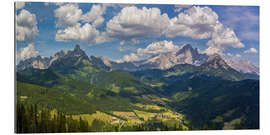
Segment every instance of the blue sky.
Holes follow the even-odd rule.
[[[158,5],[154,4],[148,5],[144,4],[136,5],[132,4],[126,5],[117,4],[67,3],[24,3],[20,2],[17,6],[16,13],[16,27],[16,38],[17,61],[32,57],[39,55],[48,57],[54,55],[57,51],[69,49],[73,49],[76,44],[79,44],[84,51],[90,56],[103,56],[112,60],[127,61],[142,59],[156,53],[173,51],[176,48],[188,43],[195,47],[200,49],[202,53],[219,53],[230,59],[237,60],[248,60],[258,67],[259,63],[259,7],[255,6],[216,6],[202,5],[198,6],[176,5]],[[137,52],[140,47],[143,53]],[[86,14],[92,10],[92,13]]]

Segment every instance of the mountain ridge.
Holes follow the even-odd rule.
[[[200,54],[197,48],[194,49],[190,44],[183,45],[179,50],[173,52],[163,53],[150,57],[146,59],[134,62],[126,62],[118,63],[102,57],[98,57],[92,56],[88,57],[85,52],[77,44],[73,50],[62,50],[58,52],[52,57],[43,57],[39,56],[30,58],[20,62],[16,67],[16,71],[21,71],[27,68],[47,69],[47,68],[55,66],[60,61],[66,58],[66,63],[60,63],[64,65],[70,64],[70,58],[75,58],[73,64],[77,64],[84,59],[88,61],[97,68],[100,68],[107,71],[112,70],[116,70],[118,69],[128,71],[134,71],[150,69],[158,69],[165,70],[170,68],[179,64],[190,64],[195,66],[199,66],[207,62],[208,58],[212,56],[205,54]],[[259,75],[259,69],[250,62],[246,60],[235,61],[219,56],[221,60],[222,64],[226,69],[230,67],[234,69],[239,72],[246,73],[255,74]],[[214,54],[217,55],[219,54]],[[209,65],[212,66],[214,65]]]
[[[142,69],[155,69],[153,68],[162,69],[167,69],[172,67],[178,64],[189,64],[198,66],[202,64],[208,57],[206,54],[203,54],[199,53],[197,48],[194,49],[190,44],[187,44],[183,46],[183,47],[176,51],[165,53],[160,53],[160,54],[150,58],[142,61],[139,65],[139,68]]]

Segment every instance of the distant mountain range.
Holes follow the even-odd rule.
[[[99,111],[105,113],[103,115],[90,118],[102,120],[108,125],[113,125],[112,121],[103,120],[104,115],[115,118],[126,122],[124,127],[129,132],[131,123],[142,123],[141,127],[149,127],[149,130],[156,130],[161,127],[155,122],[162,120],[162,123],[170,123],[172,128],[176,123],[188,129],[204,129],[206,125],[212,129],[236,129],[240,128],[251,129],[259,129],[259,76],[254,73],[259,73],[254,66],[247,66],[252,64],[246,61],[241,61],[245,66],[233,66],[228,61],[218,54],[208,55],[199,53],[198,49],[194,49],[189,45],[184,46],[180,49],[170,53],[160,54],[141,61],[119,63],[100,57],[92,56],[88,57],[78,44],[73,50],[62,51],[58,52],[53,56],[48,58],[39,56],[21,61],[17,66],[16,80],[17,82],[17,101],[21,101],[25,104],[36,104],[69,114],[76,115],[94,115]],[[117,116],[118,113],[136,114],[136,117],[129,117]],[[179,114],[186,117],[178,118]],[[244,71],[245,67],[249,70]]]
[[[207,60],[208,56],[205,54],[201,54],[199,53],[197,48],[195,49],[193,49],[191,45],[187,44],[177,51],[166,53],[162,54],[161,52],[160,54],[149,58],[145,60],[139,62],[139,64],[137,61],[137,65],[139,65],[139,69],[167,69],[179,64],[188,64],[195,65],[197,66],[202,64],[203,62]]]
[[[152,69],[159,69],[163,70],[171,68],[179,64],[188,64],[196,66],[199,66],[203,64],[208,61],[211,56],[204,54],[199,53],[197,48],[193,49],[191,45],[187,44],[178,50],[172,52],[166,53],[161,53],[157,55],[151,57],[144,60],[131,62],[126,62],[118,63],[102,57],[98,57],[92,56],[89,59],[83,50],[81,50],[79,45],[76,45],[73,51],[68,50],[64,50],[57,52],[54,56],[49,58],[45,57],[44,58],[40,56],[35,57],[21,61],[17,66],[17,71],[21,71],[27,68],[46,69],[55,64],[62,59],[69,59],[73,57],[83,56],[80,60],[84,59],[89,60],[96,66],[101,67],[106,70],[110,70],[119,69],[127,71],[134,71]],[[219,54],[214,54],[214,56],[220,58],[223,65],[229,66],[237,71],[244,73],[256,74],[259,75],[259,68],[254,65],[248,60],[244,60],[236,61],[227,59],[220,56],[216,56]],[[218,66],[216,65],[210,65],[213,66]]]
[[[259,68],[252,64],[250,61],[246,60],[235,61],[227,59],[224,59],[228,65],[235,69],[236,70],[240,72],[247,73],[251,73],[259,75]]]

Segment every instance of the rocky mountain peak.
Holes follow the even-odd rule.
[[[80,45],[76,44],[74,48],[74,52],[83,52],[83,51],[80,47]]]
[[[16,66],[16,70],[19,71],[21,71],[28,68],[46,69],[48,68],[49,63],[50,59],[48,58],[42,58],[39,54],[38,56],[29,58],[29,59],[24,60],[20,61],[20,63]]]
[[[75,47],[72,53],[73,54],[76,56],[81,56],[86,55],[84,51],[82,50],[78,44],[76,45],[75,46]]]
[[[81,49],[79,45],[75,45],[74,49],[72,50],[63,50],[57,53],[56,54],[52,59],[51,58],[50,65],[48,66],[53,67],[71,66],[75,66],[81,64],[82,61],[85,60],[89,61],[89,59],[85,52]]]
[[[214,69],[221,68],[228,69],[229,67],[229,66],[223,59],[219,54],[215,53],[216,54],[211,55],[204,64],[205,65],[209,67],[216,68]]]
[[[197,55],[198,53],[197,49],[191,48],[193,47],[189,44],[184,45],[181,49],[179,49],[176,54],[177,55],[178,55],[189,52],[192,54],[193,54]]]
[[[187,44],[183,46],[177,51],[170,52],[166,53],[162,53],[158,54],[140,62],[135,64],[142,69],[167,69],[179,64],[189,64],[193,65],[198,66],[205,62],[208,58],[209,56],[205,54],[200,54],[197,48],[194,49],[190,44]]]
[[[185,50],[189,49],[193,49],[191,45],[189,44],[185,44],[187,45],[184,45],[182,49],[186,49]]]
[[[61,50],[61,51],[56,53],[54,57],[55,58],[59,59],[64,58],[78,57],[82,57],[81,56],[86,58],[88,57],[85,52],[81,49],[79,45],[75,45],[74,49],[72,50],[74,51],[70,50]]]

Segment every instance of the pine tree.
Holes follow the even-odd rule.
[[[204,130],[208,130],[209,129],[207,124],[204,124],[203,129]]]

